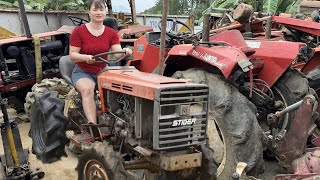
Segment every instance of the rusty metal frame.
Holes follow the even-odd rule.
[[[202,159],[202,152],[196,152],[198,153],[187,154],[172,156],[164,156],[160,157],[160,165],[161,169],[168,171],[173,171],[191,168],[200,167],[201,167]]]
[[[314,96],[306,96],[303,100],[302,104],[296,112],[295,118],[293,120],[290,128],[284,137],[280,138],[273,137],[275,142],[270,145],[270,149],[274,151],[277,156],[280,163],[284,166],[291,166],[291,164],[294,160],[302,155],[306,151],[306,147],[308,135],[308,130],[311,125],[311,119],[313,111],[313,107],[315,102]]]

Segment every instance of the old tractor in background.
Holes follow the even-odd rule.
[[[287,53],[288,47],[292,47],[293,42],[301,42],[307,45],[300,49],[299,54],[292,63],[286,63],[291,67],[298,70],[303,73],[308,80],[310,87],[314,89],[319,97],[320,93],[320,82],[319,39],[320,33],[319,14],[319,10],[316,10],[311,13],[311,18],[300,14],[295,15],[281,14],[278,16],[268,16],[259,18],[252,16],[244,23],[239,23],[226,27],[218,29],[214,29],[209,32],[213,34],[224,32],[228,30],[239,29],[246,39],[246,45],[253,49],[256,52],[252,56],[259,59],[264,59],[269,57],[273,58],[277,58],[279,54]],[[313,146],[319,146],[319,132],[318,128],[314,128],[309,134],[311,134],[310,141]],[[289,42],[274,42],[279,40],[282,41],[291,41]],[[270,70],[275,71],[276,69],[270,67]],[[320,108],[318,107],[317,112],[320,113]],[[280,66],[280,62],[274,62]],[[266,51],[271,54],[266,55]]]
[[[26,37],[11,37],[0,39],[0,92],[4,99],[8,99],[9,107],[14,108],[18,114],[25,110],[29,114],[31,106],[30,102],[34,99],[32,94],[27,95],[27,103],[24,104],[27,92],[29,92],[31,88],[36,82],[40,83],[43,77],[44,78],[60,77],[58,64],[61,57],[68,54],[69,40],[69,34],[70,30],[61,28],[56,31],[54,31],[38,34],[31,35],[23,3],[19,4],[22,19],[25,30]],[[55,82],[55,80],[51,80],[51,85],[57,86],[55,85],[66,84],[63,82]]]
[[[317,95],[309,86],[308,78],[299,71],[290,66],[296,62],[303,61],[310,58],[306,44],[295,42],[265,41],[247,42],[238,30],[231,30],[213,34],[209,38],[209,22],[205,21],[205,27],[202,33],[204,35],[200,42],[197,36],[180,34],[171,30],[167,32],[168,38],[166,42],[166,57],[164,75],[178,78],[191,79],[193,83],[206,83],[209,87],[211,103],[208,110],[213,112],[211,117],[215,120],[221,136],[215,139],[215,145],[211,147],[209,138],[209,147],[214,150],[215,160],[219,165],[217,173],[218,178],[222,168],[234,166],[235,162],[244,162],[248,164],[247,171],[260,169],[260,163],[262,159],[262,150],[257,142],[263,141],[268,153],[274,157],[285,167],[289,167],[294,160],[302,156],[307,151],[305,146],[316,146],[310,142],[310,135],[318,129],[317,123],[318,119],[316,109],[317,105],[316,101]],[[159,58],[160,32],[151,32],[135,41],[134,54],[134,60],[128,62],[143,72],[157,72],[159,64]],[[238,19],[245,19],[250,17],[251,13],[238,13]],[[227,154],[237,149],[237,155]],[[228,156],[234,157],[232,162]],[[252,113],[247,112],[253,107]],[[246,116],[242,114],[238,110],[247,114]],[[296,111],[301,104],[300,110]],[[251,137],[252,133],[257,135]]]
[[[66,31],[61,29],[56,31],[45,33],[31,35],[26,16],[23,1],[19,0],[20,11],[24,24],[25,30],[27,37],[11,37],[12,34],[6,33],[11,36],[0,40],[0,101],[1,107],[0,120],[1,136],[4,153],[0,158],[0,179],[40,179],[44,177],[44,173],[39,168],[33,169],[29,162],[29,150],[23,148],[21,141],[18,124],[13,117],[9,117],[7,108],[14,108],[19,113],[23,112],[24,108],[24,100],[27,93],[34,84],[41,81],[42,77],[48,78],[60,76],[58,64],[60,58],[68,53],[68,42],[69,36]]]

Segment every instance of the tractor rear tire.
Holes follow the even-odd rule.
[[[57,91],[59,94],[60,95],[64,96],[68,94],[69,92],[73,87],[72,85],[68,84],[65,80],[57,78],[52,78],[54,79],[43,79],[41,82],[41,83],[34,84],[34,85],[31,90],[33,91],[27,93],[25,100],[24,109],[27,114],[30,114],[31,112],[32,105],[35,101],[35,94],[39,93],[43,93],[51,91]]]
[[[273,87],[271,88],[275,96],[276,100],[280,100],[284,103],[284,107],[283,108],[287,107],[301,100],[307,95],[311,94],[315,95],[316,94],[313,89],[309,89],[309,83],[306,77],[300,72],[294,69],[289,68],[277,81]],[[295,116],[295,111],[289,113],[280,121],[284,122],[288,122],[284,125],[288,130],[290,127],[291,123]]]
[[[130,178],[130,177],[124,169],[121,161],[121,157],[117,156],[116,153],[111,146],[104,142],[104,143],[99,142],[95,142],[86,147],[85,145],[83,153],[79,156],[77,168],[78,174],[78,180],[86,180],[95,179],[95,177],[100,176],[101,179],[110,180],[124,180]]]
[[[32,151],[37,157],[37,158],[41,159],[43,163],[49,163],[53,162],[57,160],[63,156],[67,156],[65,150],[65,145],[70,141],[66,136],[66,127],[69,121],[63,114],[64,106],[64,101],[58,98],[58,92],[53,91],[49,92],[35,95],[35,102],[32,108],[31,119],[31,129],[32,147]]]
[[[262,171],[263,155],[263,148],[262,144],[263,132],[258,123],[256,116],[256,107],[231,84],[227,82],[225,78],[219,75],[207,72],[201,69],[190,69],[185,71],[178,71],[172,76],[178,78],[191,79],[192,82],[196,83],[207,84],[209,88],[209,110],[207,134],[208,139],[207,142],[209,146],[214,152],[214,159],[218,166],[216,175],[218,180],[233,179],[232,175],[236,170],[237,163],[244,162],[248,165],[245,170],[248,175],[255,176]]]

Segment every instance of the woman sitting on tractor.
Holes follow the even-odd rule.
[[[97,73],[107,65],[103,63],[95,63],[94,55],[111,50],[114,51],[121,51],[122,49],[120,45],[119,37],[114,29],[104,26],[103,22],[106,17],[106,5],[104,0],[90,0],[88,5],[89,11],[90,22],[82,25],[74,29],[70,38],[70,58],[77,64],[73,70],[72,75],[72,83],[81,94],[82,98],[82,103],[85,114],[88,122],[96,124],[97,120],[96,107],[94,99],[94,91],[97,79]],[[128,56],[132,54],[132,50],[128,48],[122,48],[125,50],[125,54],[116,54],[115,57],[120,59],[123,55]],[[108,59],[105,56],[104,59]]]

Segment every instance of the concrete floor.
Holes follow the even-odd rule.
[[[31,168],[32,169],[40,168],[41,170],[45,172],[45,177],[42,179],[47,180],[76,180],[77,178],[77,173],[75,169],[76,165],[77,167],[78,160],[76,155],[70,152],[68,148],[66,146],[66,152],[67,150],[68,157],[64,157],[60,160],[56,162],[49,164],[44,164],[39,160],[37,159],[35,155],[31,153],[32,141],[28,134],[30,127],[30,123],[22,123],[20,124],[19,125],[20,135],[22,140],[23,148],[25,149],[29,149],[30,153],[29,156],[29,160]],[[3,155],[3,145],[1,139],[0,140],[0,154]],[[61,179],[56,179],[59,178]]]

